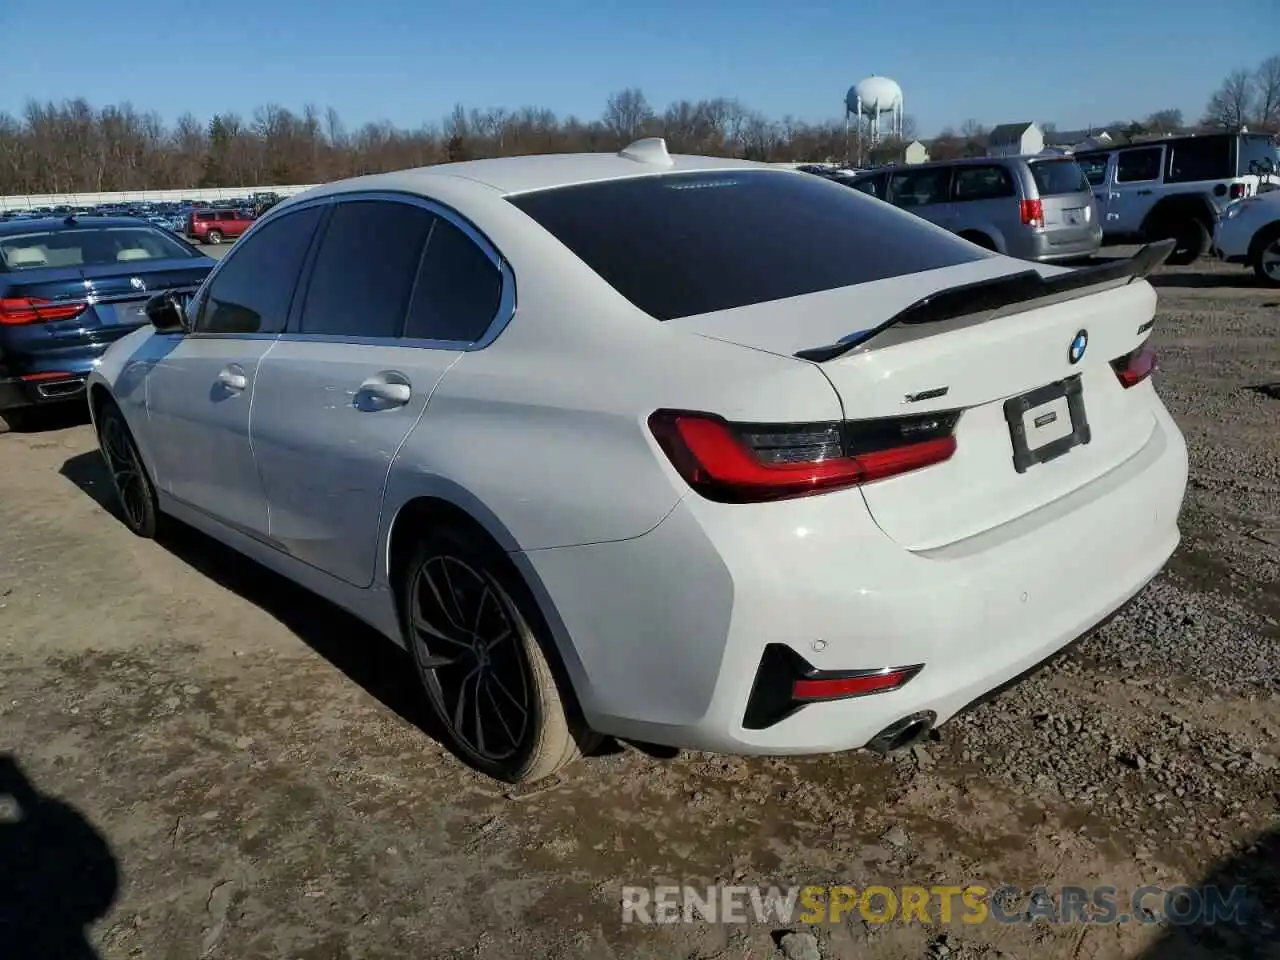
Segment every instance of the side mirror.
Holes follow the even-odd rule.
[[[173,293],[162,293],[152,297],[145,303],[145,312],[155,330],[161,333],[186,333],[189,329],[184,303]]]

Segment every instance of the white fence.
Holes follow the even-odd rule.
[[[131,202],[175,202],[183,200],[196,200],[215,201],[250,197],[255,193],[274,193],[282,197],[291,196],[309,189],[314,185],[286,185],[282,186],[254,186],[214,188],[60,194],[0,196],[0,210],[22,210],[57,206],[84,207]]]

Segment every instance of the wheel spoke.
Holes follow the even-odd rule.
[[[501,705],[497,701],[493,692],[492,684],[486,683],[483,688],[493,708],[493,712],[511,744],[515,745],[519,743],[519,738],[512,730],[508,723]],[[493,680],[497,678],[492,674],[488,679]]]

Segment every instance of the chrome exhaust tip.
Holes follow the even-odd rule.
[[[865,748],[883,756],[909,748],[924,739],[934,727],[937,716],[931,710],[909,715],[894,722],[879,732],[867,743]]]

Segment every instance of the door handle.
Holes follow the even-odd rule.
[[[372,410],[385,409],[389,407],[401,407],[409,403],[412,395],[411,383],[406,376],[396,371],[384,371],[366,379],[360,386],[356,398],[357,406],[363,409]]]
[[[1142,189],[1137,191],[1136,190],[1137,195],[1142,196],[1150,195],[1154,192],[1149,189]]]
[[[217,380],[226,389],[238,392],[247,388],[247,377],[241,367],[236,364],[230,364],[218,373]]]

